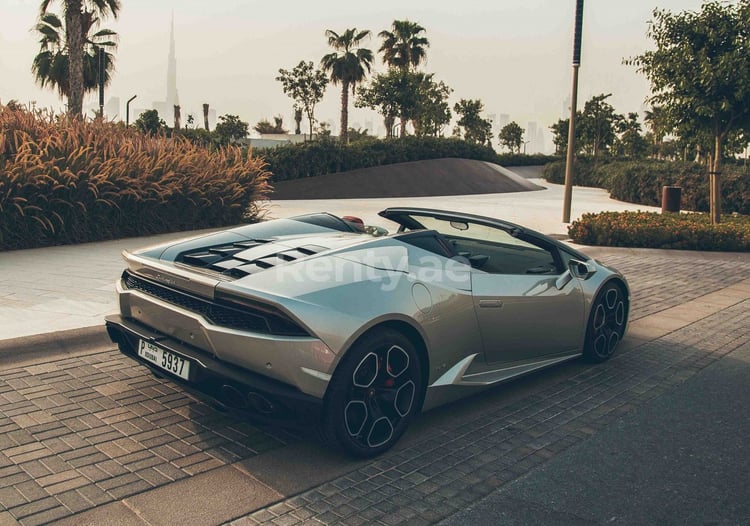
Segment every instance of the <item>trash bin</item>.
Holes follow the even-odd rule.
[[[680,212],[681,192],[681,186],[663,186],[662,195],[662,213],[669,212]]]

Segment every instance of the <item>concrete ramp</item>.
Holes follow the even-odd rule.
[[[511,171],[496,164],[482,161],[452,158],[439,159],[400,163],[275,183],[270,199],[276,200],[411,197],[487,194],[533,191],[544,189]]]

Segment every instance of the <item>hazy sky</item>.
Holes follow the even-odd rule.
[[[380,44],[377,34],[395,19],[408,19],[422,24],[431,43],[425,68],[454,89],[451,104],[461,98],[479,98],[485,103],[486,115],[508,114],[524,128],[532,120],[546,128],[562,116],[564,102],[570,91],[574,0],[378,0],[370,2],[334,0],[300,1],[213,0],[123,0],[119,19],[106,21],[104,25],[120,34],[115,77],[105,96],[120,96],[124,115],[124,100],[137,93],[130,110],[139,109],[165,99],[170,19],[174,11],[177,64],[177,81],[183,117],[190,113],[201,115],[201,104],[207,101],[218,114],[234,113],[252,124],[280,113],[291,129],[291,102],[275,79],[281,67],[289,69],[303,59],[318,62],[328,50],[323,31],[329,28],[339,32],[351,27],[372,30],[374,36],[367,46],[376,51]],[[648,92],[648,82],[631,67],[622,65],[622,59],[648,49],[647,23],[655,6],[675,11],[699,9],[702,0],[588,0],[585,5],[582,65],[580,72],[579,105],[592,95],[612,92],[612,103],[620,113],[639,110]],[[38,49],[38,38],[32,31],[38,11],[39,0],[0,0],[0,100],[36,101],[37,106],[64,107],[56,93],[36,87],[29,67]],[[330,86],[315,116],[338,123],[340,88]],[[381,118],[373,112],[351,108],[350,124],[363,126],[370,119],[379,128]],[[84,102],[95,105],[98,96],[91,93]],[[378,56],[376,71],[385,70]]]

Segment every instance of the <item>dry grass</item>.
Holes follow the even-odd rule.
[[[33,113],[0,107],[0,250],[81,242],[236,224],[244,220],[254,221],[259,210],[254,204],[270,191],[263,160],[242,153],[239,148],[229,147],[210,150],[180,138],[150,137],[118,124],[96,121],[69,121],[65,118],[40,112]]]

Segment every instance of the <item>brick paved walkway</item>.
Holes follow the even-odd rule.
[[[222,414],[188,395],[169,382],[160,381],[115,350],[107,352],[3,371],[0,381],[0,505],[24,524],[37,524],[78,512],[225,465],[284,445],[290,436],[280,431],[265,431]]]
[[[612,361],[594,368],[575,362],[532,377],[532,386],[519,394],[512,385],[424,415],[396,449],[372,461],[353,463],[349,471],[289,498],[267,497],[270,507],[250,508],[214,521],[218,523],[257,509],[231,524],[361,523],[408,524],[431,523],[447,516],[585,439],[621,415],[668,390],[747,341],[750,336],[750,302],[739,299],[735,303],[637,346],[626,346]],[[112,351],[0,370],[0,524],[10,516],[23,525],[41,524],[173,485],[176,481],[187,482],[229,466],[239,466],[246,459],[271,453],[301,440],[281,430],[252,425],[220,413]],[[661,256],[628,256],[615,253],[602,259],[624,271],[633,289],[633,320],[640,320],[742,282],[748,291],[750,263],[698,258],[677,259]],[[438,420],[438,424],[421,426],[426,420]]]

